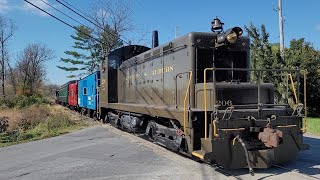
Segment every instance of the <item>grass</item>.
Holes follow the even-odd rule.
[[[320,135],[320,118],[307,118],[307,133],[313,134],[316,135]]]
[[[6,115],[14,114],[16,116],[11,116],[11,121],[14,117],[14,123],[8,123],[12,126],[8,132],[0,134],[0,147],[3,147],[15,144],[33,141],[56,136],[72,132],[89,126],[94,124],[85,118],[74,112],[67,110],[67,109],[57,105],[53,106],[47,106],[43,105],[39,106],[30,107],[24,110],[16,110],[12,109],[12,112],[8,113],[8,109]],[[27,118],[27,119],[18,120],[22,117]]]

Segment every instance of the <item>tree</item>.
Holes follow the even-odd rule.
[[[45,45],[41,44],[30,44],[20,53],[19,54],[17,59],[18,59],[15,71],[17,76],[16,79],[20,92],[24,94],[31,94],[35,93],[37,88],[41,85],[45,79],[46,72],[45,63],[53,58],[54,58],[54,54],[52,50],[48,49]]]
[[[280,51],[277,44],[269,44],[269,34],[266,30],[265,24],[262,24],[260,28],[255,27],[251,22],[249,27],[245,26],[245,30],[247,31],[248,35],[251,39],[250,49],[251,49],[250,53],[251,57],[250,56],[251,62],[251,68],[256,69],[280,69],[285,67],[285,63],[280,55]],[[270,82],[271,78],[275,88],[275,98],[276,102],[284,101],[284,95],[286,84],[283,83],[282,75],[276,72],[267,71],[262,73],[259,75],[257,72],[253,73],[252,79],[257,81],[260,76],[260,80],[260,81],[265,82]]]
[[[84,26],[80,26],[76,28],[76,34],[70,36],[75,40],[73,48],[76,50],[70,51],[65,51],[66,56],[67,55],[72,57],[70,58],[61,58],[61,61],[72,65],[71,67],[60,66],[56,66],[59,68],[66,71],[71,72],[80,71],[85,70],[90,72],[96,70],[95,63],[93,59],[97,58],[99,51],[96,44],[95,40],[92,38],[92,30]],[[70,75],[72,76],[67,76],[70,78],[76,77],[76,75]],[[89,56],[87,51],[90,51]]]
[[[307,69],[307,85],[306,83],[307,91],[307,98],[308,114],[312,116],[319,116],[320,114],[320,71],[319,72],[320,66],[320,53],[314,48],[310,42],[306,42],[304,38],[294,39],[290,41],[290,46],[286,50],[286,63],[288,68],[293,69]],[[303,86],[300,85],[300,102],[302,102],[303,94]],[[303,78],[301,77],[299,82],[303,82]]]
[[[3,99],[7,98],[6,97],[5,92],[5,72],[6,58],[7,58],[7,62],[9,65],[9,60],[7,56],[8,54],[6,47],[7,47],[7,44],[11,37],[13,36],[15,28],[14,23],[10,20],[6,19],[2,16],[0,14],[0,40],[1,58],[1,64],[0,62],[1,70],[1,79],[2,79],[1,83],[2,87],[2,91]]]
[[[92,6],[90,10],[91,14],[87,16],[94,26],[90,28],[85,26],[81,26],[77,27],[76,35],[70,36],[75,40],[74,47],[73,45],[74,50],[64,52],[72,58],[61,58],[61,61],[73,65],[70,67],[62,66],[58,66],[60,69],[71,72],[78,72],[82,70],[89,72],[91,72],[99,69],[100,62],[110,51],[123,45],[123,39],[121,41],[122,33],[132,30],[132,26],[130,22],[130,12],[129,8],[122,0],[116,1],[109,0],[107,1],[96,1]],[[67,77],[73,78],[77,75],[74,74]]]
[[[319,116],[320,114],[320,65],[320,55],[319,51],[315,50],[310,42],[306,42],[304,38],[290,40],[290,46],[285,50],[286,54],[284,59],[281,57],[280,52],[279,44],[270,44],[268,40],[269,36],[264,25],[261,25],[261,29],[257,28],[251,23],[249,27],[245,26],[245,30],[248,32],[248,36],[251,38],[251,42],[250,46],[251,50],[251,67],[254,69],[304,69],[308,70],[307,79],[307,98],[308,114],[312,116]],[[284,77],[287,76],[287,73],[280,74],[276,72],[270,72],[262,75],[260,79],[264,82],[273,82],[275,89],[275,98],[276,102],[285,102],[285,95],[287,84]],[[299,88],[300,96],[299,102],[302,102],[303,94],[303,87],[301,84],[298,86],[297,81],[298,79],[297,74],[293,74],[293,77],[295,86]],[[254,73],[253,80],[257,80],[257,74]],[[291,92],[288,96],[293,100],[293,93]],[[303,78],[301,75],[299,81],[303,83]]]

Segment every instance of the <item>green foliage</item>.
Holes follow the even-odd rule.
[[[304,38],[294,39],[290,41],[290,46],[286,50],[286,63],[288,68],[298,68],[307,70],[307,98],[308,114],[312,116],[319,116],[320,114],[320,70],[319,72],[320,66],[320,55],[319,51],[315,50],[310,42],[306,42]],[[302,102],[303,94],[303,86],[300,86],[300,102]],[[303,76],[300,77],[300,82],[303,82]]]
[[[66,114],[61,112],[57,112],[49,115],[47,118],[42,118],[47,116],[46,112],[41,112],[38,114],[34,114],[34,112],[30,112],[32,119],[23,119],[20,121],[17,129],[0,133],[0,147],[16,144],[21,142],[25,142],[37,140],[45,138],[51,137],[70,132],[80,129],[89,125],[89,124],[83,121],[84,120],[79,121],[75,121],[70,119],[70,117]],[[37,120],[37,119],[41,118],[41,121]],[[41,109],[40,107],[40,111],[42,111]]]
[[[316,135],[320,135],[320,118],[307,118],[307,133],[316,134]]]
[[[57,129],[64,128],[71,126],[75,124],[73,120],[72,122],[68,115],[60,113],[58,114],[56,114],[50,117],[47,122],[49,132],[50,131],[56,131]]]
[[[4,100],[0,100],[0,106],[4,106],[10,108],[22,108],[35,104],[48,104],[49,102],[47,98],[43,97],[44,96],[37,94],[33,94],[35,95],[19,95],[15,97],[16,98],[10,100],[8,99]]]
[[[7,108],[13,108],[15,105],[14,101],[7,99],[3,100],[2,98],[0,101],[0,107]]]
[[[34,95],[20,95],[16,97],[14,101],[15,107],[20,108],[26,107],[34,104],[47,104],[49,103],[47,99],[44,97],[40,95],[36,94]]]
[[[263,25],[259,28],[256,27],[251,23],[249,27],[245,26],[245,29],[251,39],[250,49],[251,47],[251,68],[256,69],[305,69],[308,71],[307,78],[307,98],[308,114],[312,116],[316,116],[320,115],[320,70],[319,72],[320,67],[319,52],[312,46],[310,42],[306,42],[304,38],[291,40],[289,47],[285,49],[285,56],[283,59],[280,54],[280,49],[278,44],[269,44],[269,33],[267,33],[265,25]],[[275,72],[269,72],[261,74],[260,79],[264,82],[272,82],[275,87],[275,98],[276,102],[284,102],[284,93],[286,90],[286,83],[284,83],[284,74],[280,74]],[[300,83],[300,97],[299,101],[303,103],[303,87]],[[298,87],[297,80],[297,74],[293,74],[295,85],[295,87]],[[252,77],[253,80],[258,80],[258,75],[256,72]],[[303,78],[301,74],[299,81],[303,83]],[[293,92],[288,95],[293,99]]]
[[[74,50],[70,51],[65,51],[65,54],[70,58],[61,58],[61,62],[65,63],[68,66],[56,66],[65,71],[75,73],[80,73],[84,71],[92,72],[99,69],[100,61],[102,59],[102,46],[107,54],[111,50],[120,46],[123,44],[120,38],[120,34],[113,30],[108,26],[105,26],[103,31],[95,31],[84,26],[78,26],[75,35],[71,35],[71,38],[75,41],[73,46]],[[73,78],[78,76],[74,74],[66,77]],[[95,35],[99,36],[96,38],[91,38]]]
[[[280,51],[277,44],[269,44],[269,33],[267,33],[265,25],[261,25],[260,30],[251,23],[249,27],[245,26],[245,30],[247,31],[248,35],[251,39],[250,49],[251,67],[253,69],[278,69],[286,67],[284,61],[280,55]],[[269,72],[263,72],[259,74],[256,72],[253,74],[252,79],[257,81],[260,79],[261,82],[270,82],[271,78],[276,90],[275,95],[276,101],[279,102],[283,101],[282,94],[284,93],[285,89],[283,82],[283,78],[279,74],[275,72],[267,71]]]

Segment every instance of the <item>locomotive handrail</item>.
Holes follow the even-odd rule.
[[[213,71],[215,69],[213,68],[208,68],[204,69],[204,105],[205,121],[205,141],[207,138],[207,105],[206,90],[206,74],[207,70],[209,70]],[[213,125],[215,126],[215,122]],[[216,93],[214,92],[213,92],[214,94]],[[214,128],[215,130],[215,127]]]
[[[307,113],[306,97],[307,93],[306,89],[306,85],[307,77],[306,79],[307,71],[308,70],[292,69],[259,69],[241,68],[206,68],[204,71],[204,102],[205,122],[205,139],[207,139],[207,113],[206,86],[206,72],[207,70],[216,71],[228,70],[237,71],[254,71],[259,72],[259,74],[264,71],[266,72],[270,71],[277,72],[287,72],[289,73],[288,75],[291,81],[291,84],[295,98],[297,104],[299,101],[299,92],[297,92],[295,87],[291,73],[298,73],[298,85],[300,84],[299,81],[300,73],[303,73],[304,83],[304,101],[304,111],[303,128],[301,128],[302,132],[305,133],[307,129],[307,125],[306,121]],[[259,92],[258,93],[258,102],[260,101]],[[260,82],[260,78],[258,84],[258,86],[259,86]],[[260,87],[259,87],[258,87],[258,91],[260,91]],[[279,106],[285,106],[283,105],[276,105]],[[215,92],[214,90],[214,94],[215,96]],[[215,88],[214,86],[213,89]],[[215,102],[215,97],[214,100]],[[299,87],[298,90],[299,91]]]
[[[177,96],[178,92],[177,87],[178,89],[177,84],[177,80],[179,75],[186,74],[188,73],[189,75],[190,71],[185,71],[187,72],[183,72],[176,74],[175,79],[175,105],[177,109],[178,105],[178,101],[177,98],[178,100]]]
[[[184,100],[184,131],[185,137],[187,133],[186,128],[186,109],[187,111],[186,107],[186,103],[189,92],[191,82],[192,78],[192,71],[189,71],[190,74],[188,84],[186,91],[185,97]]]
[[[294,95],[297,105],[299,102],[299,101],[297,97],[296,90],[294,84],[293,79],[291,74],[288,74],[289,77],[291,81],[291,85],[293,90]]]

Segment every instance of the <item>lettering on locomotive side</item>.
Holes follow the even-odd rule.
[[[170,72],[174,70],[174,67],[172,66],[168,66],[166,67],[152,70],[152,75],[154,75],[166,73]]]
[[[174,67],[172,66],[167,66],[167,67],[155,69],[152,70],[150,74],[152,75],[156,75],[170,72],[174,70]],[[126,77],[125,76],[125,80],[136,79],[140,79],[143,75],[144,77],[149,75],[148,74],[147,72],[140,73],[136,72],[135,74],[130,75],[128,70],[128,73]]]

